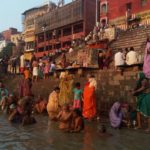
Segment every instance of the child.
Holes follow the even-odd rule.
[[[81,109],[81,105],[82,95],[82,90],[79,82],[78,81],[75,85],[75,88],[73,89],[74,95],[74,99],[73,108],[76,109]]]
[[[81,132],[84,128],[84,121],[82,117],[81,112],[79,109],[75,109],[73,112],[73,117],[71,127],[71,131],[69,132]]]

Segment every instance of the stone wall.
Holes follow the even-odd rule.
[[[85,82],[86,84],[86,78],[87,74],[91,74],[95,75],[96,79],[97,79],[98,85],[96,93],[97,99],[97,108],[100,113],[107,113],[108,115],[108,111],[113,103],[118,100],[120,100],[124,102],[127,102],[133,105],[135,105],[136,100],[134,96],[132,96],[131,91],[136,85],[138,71],[135,71],[131,69],[132,70],[128,70],[124,71],[123,75],[119,74],[121,73],[113,70],[105,70],[101,71],[97,70],[93,70],[83,71],[83,73],[84,77],[78,78],[76,78],[76,81],[82,82],[81,83],[83,89]]]
[[[78,77],[80,76],[75,75],[75,82],[80,82],[83,88],[86,82],[86,78],[87,74],[91,74],[95,75],[98,83],[98,87],[96,92],[97,98],[97,106],[98,112],[108,114],[108,110],[109,110],[113,102],[118,101],[116,100],[121,100],[125,102],[129,102],[131,104],[135,104],[135,97],[133,97],[130,91],[131,90],[134,88],[137,80],[136,79],[138,71],[130,70],[126,70],[122,76],[119,72],[112,70],[106,70],[102,71],[96,70],[92,70],[88,69],[90,70],[84,70],[83,73],[83,77]],[[59,79],[55,79],[54,77],[50,77],[50,79],[44,80],[40,80],[39,82],[35,83],[33,83],[33,92],[35,96],[41,95],[45,97],[47,99],[49,94],[53,89],[54,87],[59,85]],[[13,78],[14,77],[6,79],[5,78],[6,88],[7,86],[9,90],[12,91],[16,89],[16,86],[19,80],[19,77]],[[74,73],[78,74],[75,72],[74,72]]]

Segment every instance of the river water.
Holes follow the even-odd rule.
[[[98,123],[86,123],[85,127],[85,131],[82,133],[64,133],[58,130],[58,125],[57,123],[53,123],[49,121],[47,116],[37,116],[36,118],[38,122],[37,124],[31,126],[23,127],[19,125],[10,124],[7,120],[7,116],[0,116],[0,150],[150,150],[150,134],[146,134],[142,131],[137,131],[125,129],[118,130],[114,130],[109,128],[108,131],[114,135],[112,136],[103,138],[99,135],[97,131],[98,127]]]

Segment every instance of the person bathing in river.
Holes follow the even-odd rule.
[[[47,101],[40,96],[38,96],[37,100],[34,105],[34,109],[36,112],[41,114],[42,113],[46,111],[47,103]]]
[[[71,128],[70,132],[81,132],[84,128],[84,120],[83,120],[81,111],[78,109],[74,109],[72,115],[72,119]]]
[[[32,115],[32,111],[31,110],[27,110],[24,115],[23,119],[22,120],[22,124],[23,126],[28,125],[30,125],[36,123],[36,121],[34,117]]]
[[[1,94],[2,98],[2,99],[0,103],[1,108],[2,112],[7,113],[8,105],[8,95],[7,97],[4,91],[3,90]]]
[[[69,105],[64,105],[62,109],[62,112],[61,110],[57,117],[58,121],[60,122],[59,127],[59,129],[66,131],[69,131],[71,126],[72,118],[72,113],[69,108]]]
[[[35,119],[31,116],[32,108],[32,99],[31,101],[30,97],[26,97],[22,98],[22,99],[18,101],[18,105],[16,106],[13,104],[10,105],[11,112],[9,117],[8,120],[13,123],[19,123],[23,125],[31,124],[35,123]]]
[[[49,98],[47,106],[47,111],[50,119],[52,120],[56,118],[59,112],[59,98],[60,88],[58,87],[57,86],[49,96]]]
[[[8,95],[8,91],[5,87],[2,81],[0,81],[0,102],[2,98],[2,92],[4,92],[7,97]]]
[[[82,114],[84,118],[90,120],[88,121],[92,121],[95,118],[96,114],[96,96],[95,92],[97,87],[97,82],[94,76],[90,75],[88,78],[88,82],[86,84],[84,88],[83,97],[83,110]]]
[[[123,115],[123,113],[121,111],[121,104],[119,102],[115,102],[111,108],[109,115],[111,127],[116,128],[120,128],[121,126]]]

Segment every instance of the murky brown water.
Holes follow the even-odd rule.
[[[101,138],[97,132],[98,125],[95,123],[96,124],[91,123],[87,123],[84,132],[79,134],[64,133],[58,130],[57,125],[58,124],[54,123],[48,122],[48,118],[45,116],[37,116],[38,123],[34,125],[26,127],[24,127],[17,125],[13,125],[9,123],[8,122],[6,117],[4,116],[0,116],[0,150],[101,150],[150,150],[150,134],[145,134],[143,131],[139,132],[131,130],[124,129],[120,130],[115,130],[109,129],[109,132],[113,134],[114,135],[108,138]]]

